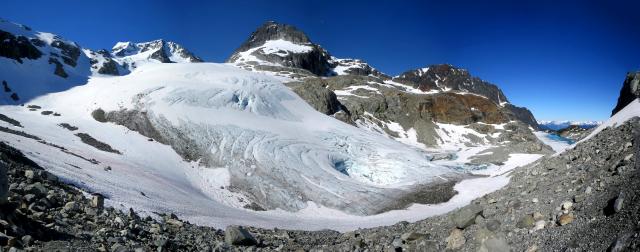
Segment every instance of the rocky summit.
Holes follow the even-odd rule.
[[[334,57],[326,50],[319,45],[312,42],[304,32],[293,26],[269,21],[264,24],[251,34],[248,38],[226,61],[247,69],[257,71],[267,71],[294,78],[301,78],[311,76],[326,76],[350,74],[355,75],[372,75],[384,78],[389,78],[360,59],[342,59]]]

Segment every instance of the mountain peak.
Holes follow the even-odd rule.
[[[266,41],[273,40],[283,40],[291,42],[297,44],[307,44],[311,43],[311,42],[307,35],[296,27],[291,25],[278,23],[274,21],[268,21],[254,31],[251,35],[248,40],[243,43],[238,50],[243,51],[259,46],[263,45]]]
[[[127,57],[139,55],[147,59],[154,59],[163,63],[182,62],[202,62],[203,60],[194,55],[180,44],[162,39],[158,39],[147,42],[134,43],[129,41],[125,42],[117,42],[112,49],[112,52],[115,57]]]

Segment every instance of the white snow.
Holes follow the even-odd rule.
[[[419,148],[424,149],[426,149],[426,146],[418,141],[417,133],[415,129],[413,128],[409,128],[409,129],[405,131],[403,127],[398,123],[394,122],[386,123],[389,130],[396,132],[399,136],[400,137],[394,138],[398,141],[405,144]]]
[[[0,19],[0,29],[18,35],[24,36],[28,38],[38,38],[45,41],[45,45],[37,48],[42,54],[40,58],[33,60],[23,58],[21,63],[9,58],[4,57],[0,57],[0,72],[1,80],[6,81],[12,92],[3,92],[0,95],[0,104],[23,104],[34,98],[47,93],[62,91],[87,82],[88,77],[91,73],[89,59],[82,52],[79,56],[75,67],[65,64],[61,58],[57,58],[62,65],[64,70],[68,77],[64,78],[54,74],[55,69],[55,65],[49,63],[50,53],[61,55],[60,49],[50,46],[54,38],[68,44],[76,45],[75,43],[65,40],[53,34],[26,30],[23,26],[6,21]],[[17,101],[11,100],[10,95],[15,92],[21,100]]]
[[[292,53],[304,53],[313,50],[311,46],[307,44],[298,44],[284,40],[280,39],[278,40],[270,40],[266,41],[263,45],[246,50],[237,54],[237,58],[234,62],[234,65],[237,65],[238,63],[255,62],[259,63],[261,65],[265,65],[282,66],[282,65],[262,60],[258,58],[253,54],[259,50],[265,54],[273,54],[277,55],[281,57],[285,57]]]
[[[289,53],[305,53],[310,51],[313,49],[311,46],[307,45],[296,44],[286,40],[280,39],[278,40],[271,40],[267,41],[259,48],[262,49],[265,54],[276,54],[282,57],[286,56]]]
[[[545,144],[549,146],[557,153],[558,153],[562,152],[570,147],[572,145],[566,142],[550,138],[551,133],[549,133],[541,131],[535,131],[534,133],[537,138]]]
[[[486,138],[488,135],[480,133],[472,129],[468,128],[464,125],[460,125],[440,123],[436,123],[437,126],[435,130],[439,138],[439,145],[444,149],[456,149],[474,142],[470,137],[475,136],[479,139],[479,142],[474,145],[480,145],[487,144]]]
[[[630,119],[634,117],[640,117],[640,99],[636,99],[630,103],[607,120],[601,124],[586,137],[578,142],[579,143],[587,140],[599,133],[601,131],[608,127],[616,127],[622,124]]]

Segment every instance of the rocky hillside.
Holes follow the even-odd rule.
[[[485,145],[497,146],[502,145],[510,145],[506,149],[528,153],[547,153],[545,148],[531,132],[530,125],[524,123],[509,109],[483,96],[453,91],[441,91],[424,93],[409,86],[389,80],[385,81],[371,76],[362,76],[346,75],[327,78],[307,78],[302,81],[292,82],[287,84],[296,93],[321,112],[332,115],[336,118],[355,125],[422,148],[433,146],[458,147]],[[505,161],[505,156],[498,151],[494,151],[495,162]],[[501,134],[505,129],[513,130],[508,134]],[[503,125],[509,125],[506,129]]]
[[[628,73],[621,89],[617,104],[612,111],[612,115],[616,114],[616,113],[622,109],[628,104],[634,100],[640,97],[640,72],[632,72]]]

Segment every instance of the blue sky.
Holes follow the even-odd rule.
[[[91,49],[111,48],[118,40],[139,42],[162,38],[179,42],[207,61],[222,62],[263,22],[270,20],[294,25],[306,32],[314,42],[319,43],[337,57],[350,57],[364,59],[377,68],[391,75],[432,64],[447,63],[468,69],[472,74],[500,86],[512,103],[530,108],[538,119],[601,120],[608,117],[615,103],[626,72],[640,69],[640,1],[465,1],[173,1],[26,1],[4,0],[0,17],[28,25],[37,30],[55,33]]]

